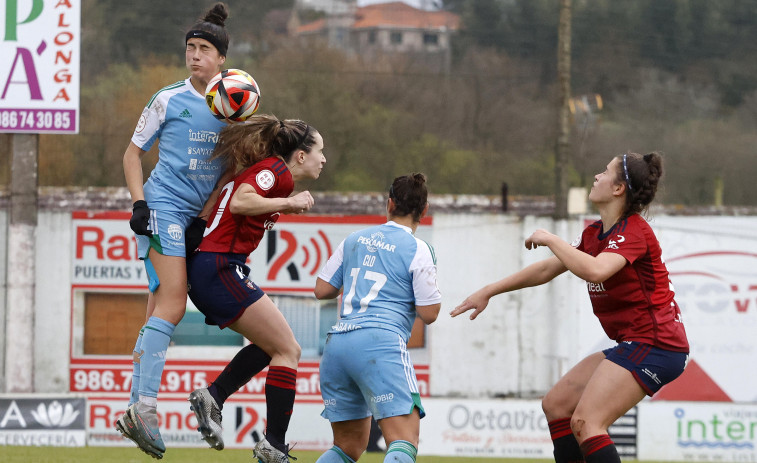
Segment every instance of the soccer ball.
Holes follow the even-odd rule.
[[[259,87],[251,75],[240,69],[229,69],[220,72],[211,79],[206,89],[205,98],[207,105],[215,118],[229,122],[242,122],[255,113],[259,106],[260,98],[260,91]]]

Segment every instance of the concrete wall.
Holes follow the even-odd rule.
[[[428,328],[428,346],[420,363],[428,363],[431,395],[453,397],[538,397],[583,356],[611,345],[593,316],[584,283],[568,272],[549,284],[494,297],[486,311],[473,322],[466,315],[453,319],[446,314],[476,289],[550,255],[549,249],[526,250],[523,244],[526,237],[536,228],[545,228],[571,242],[585,225],[582,216],[555,223],[551,218],[493,213],[440,213],[433,216],[432,241],[438,256],[439,283],[444,299],[441,317]],[[747,385],[757,380],[756,370],[742,367],[754,364],[757,344],[752,331],[757,325],[757,253],[757,217],[702,217],[658,216],[652,223],[662,243],[692,345],[692,357],[735,401],[757,400]],[[69,368],[71,335],[73,242],[71,211],[40,211],[36,237],[36,279],[33,323],[33,383],[35,392],[69,392]],[[7,268],[7,212],[0,210],[0,360],[8,351],[8,296],[5,282],[12,269]],[[0,384],[10,384],[6,366],[0,362]]]
[[[576,220],[555,223],[552,219],[488,214],[466,215],[454,214],[434,216],[434,243],[438,257],[439,284],[444,296],[444,312],[430,329],[430,367],[433,377],[445,379],[432,382],[431,395],[482,397],[511,396],[527,397],[542,394],[576,359],[574,350],[569,347],[579,335],[576,298],[576,292],[582,290],[582,282],[569,273],[540,288],[532,288],[492,298],[488,307],[475,321],[470,321],[466,314],[453,319],[445,315],[468,295],[485,284],[499,279],[551,254],[548,249],[527,250],[524,245],[525,238],[536,228],[550,229],[567,239],[579,235],[581,222]]]
[[[69,363],[71,316],[71,261],[72,257],[71,212],[45,212],[39,214],[38,229],[36,243],[36,263],[37,277],[35,289],[34,348],[34,392],[57,392],[68,391],[69,383]]]

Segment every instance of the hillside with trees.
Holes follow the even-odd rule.
[[[383,191],[395,175],[416,169],[428,173],[433,193],[498,194],[504,181],[515,195],[552,195],[554,182],[554,151],[557,127],[556,55],[558,0],[446,0],[445,8],[462,16],[463,30],[455,36],[452,68],[448,73],[432,72],[407,56],[387,55],[369,61],[326,47],[304,46],[286,34],[286,21],[294,2],[269,0],[252,2],[231,1],[228,27],[232,37],[227,66],[246,69],[262,87],[261,112],[309,121],[323,133],[327,163],[314,191]],[[573,186],[589,186],[611,156],[628,150],[640,152],[663,151],[668,168],[661,199],[669,204],[699,205],[712,204],[720,184],[725,205],[756,205],[757,197],[749,188],[757,173],[757,129],[757,0],[573,0],[572,41],[572,92],[575,98],[569,179]],[[169,2],[84,0],[82,10],[81,132],[77,135],[40,135],[40,185],[123,186],[121,159],[143,106],[157,89],[186,77],[183,61],[183,33],[210,3],[197,1]],[[145,157],[146,174],[158,156],[152,152]]]

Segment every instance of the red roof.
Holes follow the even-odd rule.
[[[444,11],[432,11],[420,10],[402,2],[373,4],[363,7],[357,8],[355,12],[355,21],[351,27],[355,29],[390,28],[437,29],[445,28],[451,30],[458,30],[460,26],[460,16]],[[326,26],[326,22],[323,18],[300,26],[297,32],[301,34],[323,30]]]
[[[297,31],[299,34],[312,32],[316,32],[324,29],[326,25],[326,20],[322,18],[309,23],[303,25],[297,28]]]
[[[365,6],[356,10],[356,21],[352,28],[399,27],[425,29],[436,29],[445,27],[452,30],[458,30],[460,23],[459,15],[444,11],[428,11],[417,9],[403,2],[392,2]]]

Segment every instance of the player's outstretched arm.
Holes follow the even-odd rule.
[[[474,320],[487,306],[491,297],[500,294],[528,287],[537,286],[549,282],[567,269],[558,258],[553,256],[533,264],[503,279],[485,286],[468,296],[463,302],[449,313],[453,317],[473,309],[469,319]]]

